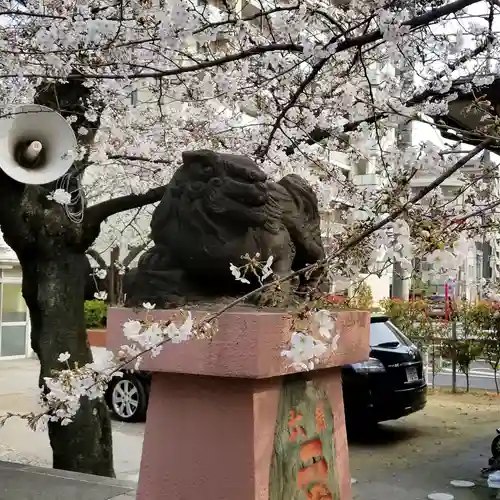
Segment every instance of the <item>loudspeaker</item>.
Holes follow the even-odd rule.
[[[45,106],[34,104],[27,104],[16,107],[11,115],[0,119],[0,168],[11,178],[21,183],[42,185],[52,182],[60,178],[69,170],[75,159],[77,144],[77,139],[69,123],[57,112]]]

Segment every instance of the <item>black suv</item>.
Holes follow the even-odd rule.
[[[342,371],[344,400],[347,422],[367,424],[396,419],[422,409],[426,405],[427,386],[424,375],[422,357],[417,348],[384,316],[373,316],[371,320],[370,337],[371,350],[369,359],[364,362],[343,366]],[[107,402],[113,414],[118,420],[132,422],[144,420],[146,415],[151,377],[150,372],[124,373],[124,377],[115,377],[110,384],[106,396]]]
[[[422,356],[416,346],[385,316],[372,316],[370,330],[370,342],[371,350],[369,359],[364,362],[344,366],[342,370],[344,401],[347,422],[359,423],[378,422],[397,419],[415,412],[424,408],[427,398],[427,384],[425,378]]]

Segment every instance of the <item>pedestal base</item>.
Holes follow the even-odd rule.
[[[340,372],[340,368],[332,368],[303,374],[257,380],[162,373],[154,373],[148,410],[137,500],[290,500],[309,499],[348,500],[352,499]]]

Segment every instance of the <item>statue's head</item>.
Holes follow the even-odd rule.
[[[244,156],[221,153],[205,150],[183,152],[182,180],[182,194],[193,202],[202,201],[203,209],[213,218],[226,218],[230,221],[236,220],[251,226],[264,224],[269,216],[266,206],[269,199],[267,176],[250,158]]]

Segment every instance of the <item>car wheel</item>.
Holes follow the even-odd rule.
[[[145,420],[147,408],[148,398],[144,383],[138,377],[129,374],[125,374],[121,377],[115,377],[111,383],[109,399],[111,412],[116,419],[125,422],[136,422]]]
[[[491,444],[491,452],[493,457],[496,458],[500,458],[500,434],[493,439],[493,440]]]

